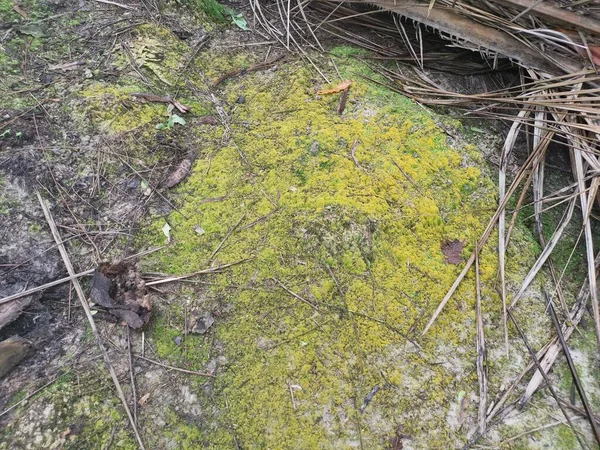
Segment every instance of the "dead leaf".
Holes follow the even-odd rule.
[[[322,95],[333,94],[341,92],[349,88],[352,83],[352,81],[348,80],[346,80],[334,87],[335,88],[320,90],[316,94]]]
[[[13,3],[13,10],[23,17],[24,19],[28,19],[29,17],[27,12],[17,3]]]
[[[204,116],[199,118],[195,123],[198,124],[217,125],[218,123],[218,119],[214,116],[210,115],[208,116]]]
[[[81,61],[75,61],[73,62],[49,66],[48,69],[53,71],[56,70],[61,70],[65,71],[76,70],[82,68],[85,64],[85,62]]]
[[[141,277],[138,266],[132,263],[119,262],[114,264],[102,263],[95,272],[93,276],[89,296],[91,301],[97,305],[104,307],[110,314],[126,322],[132,329],[137,329],[149,322],[152,306],[144,282]]]
[[[453,240],[451,241],[445,241],[441,243],[441,250],[445,257],[445,262],[449,264],[462,264],[461,252],[464,247],[464,242],[457,240]]]
[[[162,186],[166,188],[170,188],[176,186],[188,176],[191,170],[193,162],[194,162],[197,156],[197,152],[194,151],[189,154],[167,178],[163,183]]]
[[[138,405],[141,407],[145,406],[150,396],[150,392],[149,392],[145,394],[138,400]]]

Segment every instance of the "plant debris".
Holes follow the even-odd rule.
[[[198,151],[191,151],[187,156],[167,178],[162,184],[164,188],[171,188],[177,185],[182,181],[190,174],[193,163],[198,155]]]
[[[136,264],[128,262],[119,262],[114,264],[102,263],[94,273],[90,290],[90,300],[97,305],[104,307],[110,314],[124,321],[133,329],[141,328],[149,321],[152,308],[151,301],[146,289],[145,283],[141,276]]]
[[[170,96],[160,96],[152,94],[136,92],[131,94],[134,97],[140,98],[149,102],[166,103],[173,107],[178,109],[180,113],[184,114],[190,111],[191,108],[181,103],[175,99]]]

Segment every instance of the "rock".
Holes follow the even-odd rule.
[[[0,342],[0,379],[8,373],[16,366],[33,352],[33,346],[30,340],[17,336],[14,336]]]
[[[214,318],[210,312],[206,312],[202,313],[198,311],[192,311],[190,315],[190,324],[189,331],[192,333],[205,334],[208,330],[214,323]]]

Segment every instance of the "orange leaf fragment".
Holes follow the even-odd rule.
[[[335,88],[320,90],[316,94],[322,95],[333,94],[341,92],[349,88],[352,83],[352,81],[348,80],[346,80],[334,87]]]

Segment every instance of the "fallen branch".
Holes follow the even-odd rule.
[[[227,72],[218,77],[212,84],[212,88],[216,87],[224,81],[230,78],[237,76],[242,75],[263,69],[268,67],[272,65],[282,59],[285,55],[282,54],[267,62],[259,63],[249,67],[245,68],[238,69]]]

